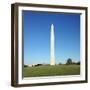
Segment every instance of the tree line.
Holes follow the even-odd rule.
[[[75,62],[70,58],[68,58],[65,64],[68,65],[73,64],[80,65],[80,61],[76,62]],[[62,63],[59,63],[60,66]]]

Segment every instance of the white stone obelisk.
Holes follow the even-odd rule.
[[[50,49],[50,56],[51,54],[50,59],[50,65],[55,65],[55,60],[54,47],[54,26],[55,25],[51,24],[51,37],[50,35],[51,40],[49,41],[51,41],[50,46],[51,51]]]

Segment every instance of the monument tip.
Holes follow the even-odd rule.
[[[54,26],[52,22],[51,26]]]
[[[51,28],[54,28],[54,24],[51,24]]]

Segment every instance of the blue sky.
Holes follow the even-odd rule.
[[[79,61],[80,59],[80,15],[78,14],[73,14],[53,13],[41,12],[23,11],[23,21],[24,41],[24,64],[29,64],[46,63],[50,63],[50,32],[51,24],[54,24],[55,31],[54,29],[55,35],[55,62],[57,63],[62,62],[60,63],[64,63],[66,62],[68,58],[75,59],[73,60]]]

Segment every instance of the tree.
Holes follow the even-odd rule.
[[[58,65],[62,65],[61,61]]]
[[[28,65],[24,65],[24,67],[28,67]]]
[[[79,62],[78,60],[77,65],[80,65],[80,61]]]
[[[70,58],[68,59],[67,60],[66,64],[72,64],[72,59]]]

